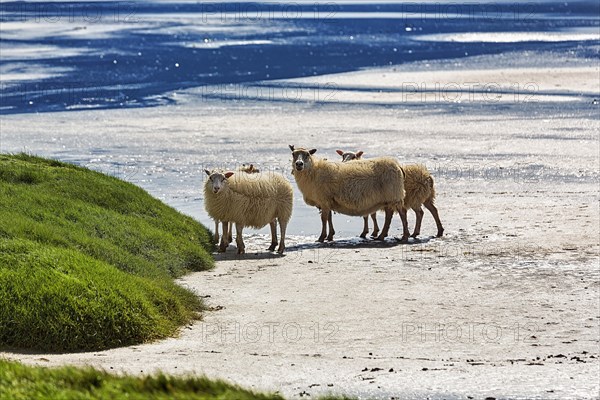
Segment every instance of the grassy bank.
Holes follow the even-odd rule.
[[[132,400],[182,400],[187,399],[202,400],[206,399],[241,400],[251,399],[280,400],[281,396],[257,394],[223,382],[210,380],[203,378],[179,378],[162,375],[135,377],[128,376],[118,377],[90,368],[81,368],[65,367],[54,369],[39,367],[32,367],[0,359],[0,398],[4,399],[25,400],[53,400],[58,399],[79,400],[90,399],[109,400],[125,398]]]
[[[200,224],[153,198],[140,188],[112,177],[68,164],[21,154],[17,155],[0,155],[0,347],[58,351],[96,350],[139,343],[172,335],[181,326],[194,318],[201,306],[196,296],[175,284],[173,279],[188,271],[207,269],[213,265],[209,232]]]

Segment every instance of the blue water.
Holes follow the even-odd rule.
[[[369,67],[401,64],[417,60],[432,60],[525,50],[571,51],[575,56],[598,57],[598,43],[593,41],[490,43],[475,42],[465,43],[413,40],[420,35],[474,32],[553,32],[576,28],[599,28],[600,1],[510,3],[482,2],[473,4],[449,2],[423,3],[348,4],[330,3],[228,3],[118,2],[1,2],[0,19],[2,23],[0,71],[27,71],[41,68],[61,73],[45,79],[0,80],[0,114],[60,111],[87,108],[119,108],[156,106],[173,102],[163,93],[197,86],[260,81],[335,73]],[[5,56],[15,46],[57,46],[54,54],[41,53],[37,56]],[[104,35],[94,34],[92,30],[104,25],[119,28]],[[7,32],[7,23],[23,23],[23,33]],[[30,35],[32,29],[48,30],[48,34]],[[239,44],[222,47],[216,46],[231,41]],[[91,34],[79,34],[86,29],[90,29]]]

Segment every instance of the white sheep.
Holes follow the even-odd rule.
[[[361,159],[363,153],[362,151],[356,152],[345,152],[339,149],[335,151],[342,157],[342,162],[345,162],[354,160]],[[373,221],[373,231],[370,237],[377,237],[379,232],[379,228],[376,216],[376,213],[372,213],[371,217]],[[365,238],[368,233],[369,229],[369,225],[368,216],[363,216],[364,220],[363,230],[360,235],[361,238]]]
[[[261,171],[252,164],[248,165],[244,164],[238,168],[239,171],[251,174],[260,172]],[[219,242],[219,223],[222,221],[216,220],[215,221],[214,240],[212,241],[216,244],[220,243]],[[228,234],[227,238],[228,242],[227,244],[231,243],[233,239],[232,237],[233,223],[229,221],[228,230]]]
[[[404,206],[405,210],[412,209],[416,214],[416,221],[415,228],[411,237],[415,237],[419,236],[422,221],[424,213],[421,207],[422,204],[428,209],[434,218],[437,228],[437,237],[443,236],[444,229],[439,217],[438,211],[434,204],[435,198],[435,191],[433,178],[425,166],[416,165],[403,165],[403,169],[405,173],[405,178],[404,185],[405,191]],[[342,162],[362,159],[363,152],[361,151],[355,153],[350,151],[335,150],[342,158]],[[361,236],[368,234],[368,217],[364,216],[364,227]],[[374,232],[372,236],[375,236],[378,229],[375,212],[371,216],[374,222]]]
[[[269,224],[271,229],[272,241],[268,251],[273,251],[278,244],[277,239],[276,224],[279,223],[281,236],[277,252],[281,254],[285,248],[285,232],[292,213],[293,197],[293,190],[288,180],[280,174],[274,173],[261,173],[251,174],[204,170],[209,176],[204,187],[205,210],[214,219],[222,222],[223,235],[220,242],[219,251],[224,252],[229,244],[227,240],[228,236],[229,222],[236,223],[236,241],[239,255],[245,253],[245,247],[242,235],[243,228],[247,226],[255,228],[261,228]]]
[[[394,211],[399,211],[403,224],[403,240],[408,239],[408,231],[405,211],[403,214],[404,184],[404,173],[397,160],[390,158],[377,158],[366,160],[361,160],[350,163],[331,162],[313,157],[316,149],[309,150],[289,145],[293,158],[292,164],[294,177],[306,203],[321,209],[322,230],[318,241],[333,240],[334,231],[331,219],[332,211],[353,216],[365,216],[383,208],[386,212],[385,224],[381,233],[377,239],[382,240],[387,236],[392,217]],[[326,233],[329,226],[329,234]]]

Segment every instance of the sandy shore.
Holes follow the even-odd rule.
[[[429,213],[425,215],[421,241],[400,246],[392,237],[383,243],[353,239],[361,230],[361,220],[334,215],[339,240],[327,245],[313,244],[319,223],[315,210],[305,207],[297,196],[287,253],[281,258],[266,252],[267,236],[248,232],[246,257],[236,257],[234,248],[219,256],[215,270],[187,275],[180,283],[204,297],[213,310],[197,323],[182,330],[179,337],[150,344],[93,353],[67,354],[0,354],[5,357],[43,365],[91,365],[117,372],[201,373],[258,389],[277,391],[291,398],[333,392],[368,398],[486,398],[598,398],[600,309],[598,153],[599,107],[592,99],[598,92],[598,68],[592,64],[552,71],[541,68],[473,68],[463,64],[460,72],[442,71],[379,70],[300,81],[304,84],[335,83],[341,97],[322,105],[302,102],[208,99],[191,101],[201,95],[194,89],[178,95],[182,103],[157,110],[96,111],[92,120],[86,112],[44,116],[8,116],[2,120],[2,151],[17,151],[21,145],[41,154],[60,154],[63,143],[76,143],[81,158],[95,157],[103,163],[102,152],[88,157],[85,150],[96,146],[92,138],[85,141],[78,127],[83,119],[91,130],[101,129],[103,142],[128,147],[130,154],[153,154],[167,148],[160,172],[146,167],[132,180],[206,223],[197,189],[187,192],[192,184],[199,188],[197,171],[206,164],[256,160],[263,167],[288,170],[287,142],[319,148],[319,154],[333,158],[335,148],[362,149],[369,156],[392,154],[408,162],[423,162],[436,176],[437,202],[447,235],[434,240],[435,226]],[[537,85],[535,101],[488,102],[482,97],[460,102],[402,101],[402,95],[359,91],[357,86],[398,88],[397,82],[472,82],[474,76],[478,82],[498,83],[501,88],[535,81]],[[49,118],[58,118],[66,128],[61,134],[43,132]],[[152,179],[171,182],[165,188],[145,180],[152,171]],[[115,151],[113,160],[127,160],[127,154]],[[171,131],[168,142],[159,138],[165,129]],[[399,233],[399,218],[395,218],[393,234]],[[189,143],[200,143],[189,153]]]
[[[551,253],[533,246],[510,244],[510,238],[486,247],[469,235],[449,234],[446,238],[408,246],[393,243],[360,245],[346,240],[327,246],[294,246],[285,257],[265,257],[263,252],[240,259],[233,254],[221,255],[214,271],[189,275],[181,283],[201,294],[214,309],[204,320],[182,330],[180,337],[157,343],[94,353],[53,355],[37,354],[1,354],[27,362],[45,365],[71,364],[96,366],[112,371],[141,372],[198,373],[225,379],[258,389],[277,390],[289,397],[330,392],[346,393],[366,398],[425,398],[465,398],[469,396],[507,398],[593,398],[597,394],[598,352],[598,272],[594,261],[581,260],[574,249],[557,249]],[[266,247],[266,241],[254,241],[257,246]]]

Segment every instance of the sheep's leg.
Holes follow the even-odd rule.
[[[377,221],[376,213],[372,213],[371,216],[371,217],[373,221],[373,231],[371,235],[371,237],[377,237],[377,236],[379,232],[379,227]]]
[[[244,245],[242,233],[244,226],[238,223],[236,223],[236,238],[237,250],[237,254],[245,254],[245,245]]]
[[[274,220],[270,222],[271,236],[272,239],[270,247],[269,246],[268,251],[274,251],[277,245],[277,232],[276,227],[277,229],[276,219],[274,219]]]
[[[419,208],[413,208],[414,213],[415,212],[416,216],[416,220],[415,227],[413,233],[411,237],[415,238],[419,236],[423,217],[424,216],[424,212],[421,207],[417,207]]]
[[[385,208],[385,221],[381,233],[378,237],[374,239],[382,241],[388,236],[389,228],[390,227],[393,214],[393,209],[389,208]]]
[[[215,220],[215,224],[214,235],[213,243],[218,244],[219,242],[219,221],[217,220]]]
[[[233,231],[233,222],[229,222],[228,240],[228,244],[232,243],[233,241],[232,233]]]
[[[402,222],[403,228],[403,235],[401,239],[400,240],[401,243],[406,243],[408,242],[408,238],[410,234],[408,227],[407,215],[407,211],[404,207],[400,207],[398,210]]]
[[[332,211],[330,210],[328,214],[328,219],[329,233],[327,237],[328,242],[329,241],[333,241],[333,237],[335,233],[335,231],[333,227],[332,218]]]
[[[324,242],[325,239],[327,235],[327,226],[329,215],[329,210],[322,209],[321,211],[321,215],[322,229],[320,236],[317,241],[320,242]]]
[[[369,230],[369,227],[368,216],[364,216],[364,225],[362,233],[360,235],[361,238],[366,238],[366,236]]]
[[[285,239],[287,224],[287,222],[282,222],[280,219],[279,221],[281,238],[280,239],[279,246],[277,251],[280,255],[284,252],[285,248]]]
[[[438,211],[434,204],[432,199],[428,199],[428,200],[424,202],[424,206],[430,211],[435,220],[438,232],[437,233],[437,237],[439,237],[443,236],[444,229],[440,220],[438,213]]]
[[[219,248],[218,252],[225,252],[229,244],[227,241],[229,224],[227,221],[222,221],[222,230],[223,230],[222,234]]]

